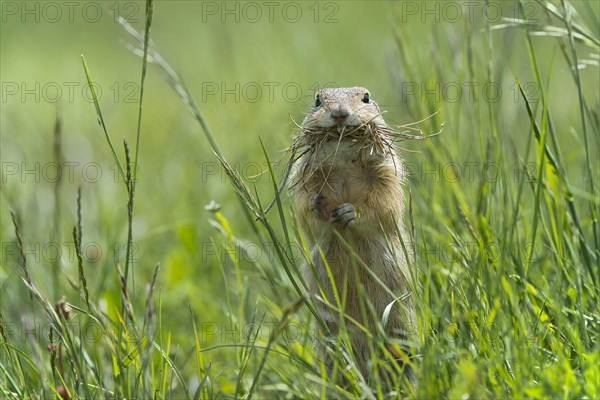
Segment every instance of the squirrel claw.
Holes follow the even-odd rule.
[[[311,198],[309,207],[312,212],[316,214],[320,219],[325,220],[329,220],[331,216],[332,211],[330,206],[325,202],[325,198],[321,194],[317,194]]]
[[[343,203],[334,209],[331,214],[331,221],[339,224],[346,228],[356,222],[358,215],[355,206],[349,203]]]

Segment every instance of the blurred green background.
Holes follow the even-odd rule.
[[[529,65],[522,32],[506,30],[492,32],[493,54],[488,60],[485,18],[501,23],[500,15],[514,17],[515,4],[507,2],[456,7],[460,3],[370,1],[261,3],[182,1],[157,1],[152,31],[154,46],[186,82],[230,162],[269,200],[273,192],[267,175],[252,179],[253,174],[267,171],[258,138],[262,138],[272,159],[277,159],[296,133],[291,118],[299,123],[313,102],[315,88],[330,86],[366,86],[385,111],[388,123],[403,124],[419,120],[440,109],[433,123],[423,125],[428,134],[444,123],[444,134],[428,143],[407,143],[404,147],[417,151],[431,145],[445,149],[451,163],[478,162],[480,128],[487,137],[493,128],[486,126],[475,99],[489,96],[497,114],[500,141],[525,160],[527,117],[514,80],[522,81],[535,101],[540,99]],[[139,92],[140,58],[127,48],[138,45],[117,21],[116,15],[126,17],[139,31],[143,30],[144,2],[37,2],[3,2],[1,73],[2,77],[2,232],[4,239],[13,237],[8,208],[20,211],[24,233],[39,267],[31,269],[45,292],[52,292],[48,261],[56,261],[56,249],[49,245],[53,227],[54,199],[53,128],[57,115],[63,120],[63,159],[69,163],[63,181],[59,243],[68,243],[75,218],[76,187],[83,186],[84,242],[101,251],[101,261],[88,266],[101,277],[112,271],[114,252],[123,259],[126,222],[126,196],[98,123],[80,59],[84,55],[100,92],[100,104],[118,154],[122,155],[122,137],[134,144]],[[218,164],[196,122],[156,68],[150,67],[146,84],[134,228],[136,276],[146,282],[156,262],[162,262],[166,306],[184,301],[198,304],[211,299],[198,289],[220,292],[222,284],[214,255],[198,255],[208,245],[211,232],[204,207],[213,199],[224,206],[224,212],[242,233],[248,229],[222,168]],[[576,98],[569,71],[551,38],[535,38],[543,69],[553,75],[548,88],[565,159],[573,162],[569,172],[575,181],[581,179],[582,145],[569,128],[579,128]],[[404,152],[403,156],[415,167],[411,182],[412,192],[436,194],[427,187],[445,176],[443,171],[426,175],[437,167],[417,153]],[[588,96],[597,100],[598,69],[582,70]],[[74,254],[63,247],[61,267],[72,269]],[[598,2],[580,2],[582,17],[598,10]],[[540,6],[528,2],[530,17],[541,17]],[[475,180],[463,175],[456,183],[475,188]],[[12,269],[4,269],[6,284],[18,278]],[[482,79],[489,64],[493,65],[493,80]],[[408,76],[404,63],[417,66],[415,76]],[[408,52],[400,55],[396,41],[400,40]],[[481,176],[483,164],[475,167],[474,176]],[[437,205],[437,198],[422,199]],[[465,57],[471,45],[472,59]],[[15,261],[8,255],[2,261]],[[12,256],[12,247],[4,250]]]
[[[486,30],[486,18],[494,25],[516,15],[514,1],[492,3],[372,1],[305,2],[248,2],[156,1],[151,36],[155,48],[184,80],[228,159],[266,203],[274,196],[259,138],[264,144],[271,160],[278,160],[297,132],[293,120],[299,123],[313,103],[314,90],[326,86],[366,86],[385,113],[388,123],[403,125],[440,112],[420,125],[425,134],[436,132],[443,122],[443,134],[431,140],[401,143],[401,155],[410,165],[409,185],[414,199],[414,214],[420,233],[441,228],[439,222],[457,213],[438,184],[450,176],[435,154],[462,168],[476,162],[473,180],[467,177],[465,168],[452,185],[458,185],[473,208],[484,168],[487,143],[495,134],[509,164],[534,161],[534,150],[526,151],[531,132],[524,104],[514,83],[519,79],[535,107],[542,101],[532,73],[522,29]],[[109,311],[118,303],[118,286],[114,272],[114,257],[123,262],[127,223],[127,198],[123,183],[116,176],[111,154],[99,126],[79,55],[84,55],[100,94],[100,106],[119,157],[123,160],[122,139],[135,144],[141,60],[130,48],[140,46],[115,18],[124,17],[139,31],[144,31],[144,2],[2,2],[1,32],[1,124],[2,194],[0,204],[2,244],[2,307],[6,319],[20,321],[29,310],[18,306],[27,294],[22,287],[9,208],[18,212],[24,241],[29,245],[28,263],[35,283],[52,300],[75,293],[61,275],[59,291],[54,290],[51,270],[57,266],[76,280],[77,271],[70,232],[76,221],[76,192],[82,186],[84,244],[90,244],[85,267],[91,287]],[[144,304],[143,286],[150,280],[157,261],[162,264],[159,279],[164,326],[172,328],[174,340],[186,350],[191,329],[188,305],[192,305],[200,321],[228,322],[220,260],[225,264],[225,279],[234,279],[221,236],[208,222],[212,215],[203,206],[215,200],[239,237],[251,237],[252,230],[199,125],[156,67],[150,64],[146,80],[134,218],[135,266],[134,302]],[[588,191],[576,88],[557,42],[548,36],[532,38],[549,98],[561,151],[572,185]],[[57,117],[62,121],[62,156],[72,172],[63,177],[56,205],[54,126]],[[598,110],[598,66],[581,69],[585,98]],[[571,2],[597,38],[598,2]],[[248,259],[240,260],[253,305],[263,284]],[[538,2],[525,2],[527,19],[544,20],[545,16]],[[580,45],[582,59],[598,63],[591,51]],[[592,156],[598,160],[598,138],[592,138]],[[275,171],[279,179],[284,169],[281,163]],[[52,243],[60,243],[59,257]]]

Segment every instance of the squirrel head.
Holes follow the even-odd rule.
[[[327,129],[337,127],[354,127],[363,126],[368,124],[381,125],[386,125],[378,105],[371,98],[370,92],[366,88],[360,87],[353,87],[351,88],[329,88],[320,90],[316,95],[314,107],[310,110],[303,123],[302,126],[309,129]]]

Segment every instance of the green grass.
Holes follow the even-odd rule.
[[[403,14],[402,3],[380,3],[376,10],[361,2],[339,2],[339,24],[290,23],[220,24],[215,21],[199,26],[185,15],[203,3],[174,6],[149,0],[136,25],[86,26],[97,31],[83,38],[75,53],[63,49],[65,81],[81,78],[97,89],[86,102],[55,105],[9,99],[2,107],[2,181],[0,202],[2,245],[0,392],[8,398],[132,398],[377,398],[383,395],[376,379],[369,389],[343,343],[329,349],[348,385],[341,388],[327,379],[317,347],[321,322],[302,276],[308,249],[286,191],[278,195],[287,157],[279,151],[290,145],[294,127],[287,114],[299,121],[312,102],[309,94],[296,103],[262,97],[258,102],[203,99],[206,82],[301,82],[306,88],[313,82],[368,86],[391,124],[417,122],[423,133],[444,132],[428,140],[399,143],[408,171],[407,244],[418,314],[415,332],[422,352],[412,362],[420,379],[404,393],[409,398],[600,398],[600,240],[598,187],[600,150],[598,57],[600,42],[598,3],[520,2],[520,18],[435,23]],[[98,162],[108,179],[36,179],[11,172],[14,165],[71,161]],[[21,63],[15,40],[4,43],[7,32],[25,39],[27,25],[3,25],[3,82],[49,78],[60,66],[34,67]],[[106,95],[109,79],[139,82],[134,103],[112,102]],[[112,62],[110,50],[120,42],[132,43],[141,59],[123,51],[123,65]],[[103,29],[121,33],[109,47],[98,40]],[[515,16],[517,4],[497,3],[505,16]],[[503,90],[497,99],[482,88],[491,81]],[[254,48],[256,38],[272,38],[272,48]],[[52,34],[67,35],[73,28],[66,24]],[[451,96],[457,84],[464,90],[459,98]],[[303,56],[294,60],[290,42]],[[373,331],[374,347],[383,338]],[[435,95],[425,91],[440,84]]]

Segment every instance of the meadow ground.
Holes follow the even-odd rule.
[[[1,182],[0,390],[2,398],[375,398],[384,395],[376,383],[368,389],[352,364],[344,373],[349,384],[342,388],[328,383],[316,349],[318,320],[300,299],[306,295],[301,272],[307,253],[287,191],[276,197],[276,188],[285,173],[286,152],[318,87],[365,85],[384,111],[387,123],[418,127],[426,134],[444,130],[432,139],[397,143],[409,175],[405,188],[411,199],[405,219],[411,235],[406,241],[418,314],[415,331],[421,350],[420,361],[412,360],[420,378],[414,388],[404,388],[409,398],[600,398],[600,331],[599,122],[599,3],[583,1],[466,2],[360,1],[304,2],[119,1],[29,2],[2,1],[0,34],[1,105]],[[343,346],[336,349],[341,366],[347,354]],[[278,202],[268,214],[262,211],[275,196]]]

